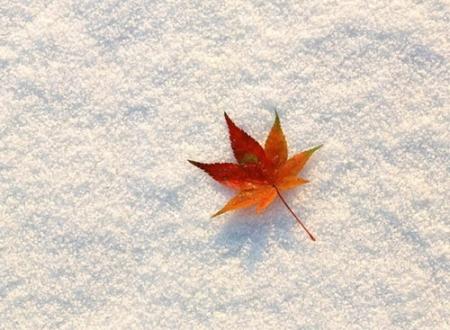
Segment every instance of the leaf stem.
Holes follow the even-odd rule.
[[[309,230],[308,230],[300,219],[289,206],[281,194],[277,186],[275,185],[272,186],[275,188],[278,195],[283,203],[290,212],[294,217],[298,223],[299,223],[309,236],[312,241],[316,241],[315,237],[313,236]]]

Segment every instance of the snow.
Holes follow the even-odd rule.
[[[450,92],[449,3],[444,1],[289,1],[68,1],[2,1],[0,12],[0,306],[0,329],[64,328],[178,329],[444,329],[450,326],[450,204]],[[324,143],[303,172],[311,183],[286,194],[286,199],[319,240],[313,244],[279,201],[258,217],[251,209],[210,219],[232,194],[185,161],[233,161],[222,112],[226,111],[238,125],[263,142],[278,109],[291,153]]]

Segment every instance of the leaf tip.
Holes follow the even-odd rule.
[[[202,166],[203,164],[199,162],[191,160],[188,160],[189,163],[201,169],[203,169]]]
[[[281,123],[280,122],[280,118],[277,110],[274,110],[275,115],[274,126],[276,127],[280,127]]]
[[[233,122],[226,112],[224,112],[224,115],[226,122],[227,125],[229,130],[231,130],[231,128],[235,126]]]
[[[224,211],[222,210],[220,210],[218,211],[212,215],[211,214],[211,218],[215,218],[220,215],[224,213]]]
[[[319,145],[308,150],[307,151],[308,155],[312,155],[312,154],[323,146],[323,144],[322,144],[320,145]]]

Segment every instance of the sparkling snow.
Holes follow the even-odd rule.
[[[447,1],[319,1],[262,0],[242,1],[97,1],[3,1],[0,8],[0,329],[76,328],[155,329],[438,329],[450,328],[450,38],[450,7]],[[186,161],[233,161],[222,112],[262,142],[271,126],[275,108],[279,112],[291,153],[323,143],[324,147],[313,156],[303,174],[311,183],[286,194],[286,199],[319,240],[313,244],[279,201],[259,217],[250,209],[210,219],[232,194]]]

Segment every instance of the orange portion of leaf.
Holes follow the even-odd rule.
[[[260,198],[259,202],[256,207],[256,213],[259,213],[257,214],[264,212],[267,207],[274,201],[277,196],[277,193],[275,188],[272,188],[270,192],[267,193],[264,197]]]
[[[272,186],[263,186],[258,188],[249,190],[242,190],[235,196],[220,210],[213,215],[214,218],[219,215],[229,211],[252,206],[260,203],[264,204],[264,200],[265,201],[272,195],[275,190]]]
[[[315,151],[322,147],[322,145],[320,145],[305,151],[299,153],[295,155],[286,161],[277,172],[277,179],[281,179],[285,177],[299,175],[297,174],[301,171],[308,160]]]
[[[278,113],[276,113],[275,121],[265,143],[265,151],[267,158],[271,160],[272,164],[276,167],[278,167],[284,163],[287,159],[288,153],[287,143],[283,132],[281,126],[279,118]]]
[[[277,186],[280,190],[286,190],[291,189],[298,186],[308,183],[309,181],[295,176],[291,176],[289,177],[283,178],[283,180],[278,183]]]

